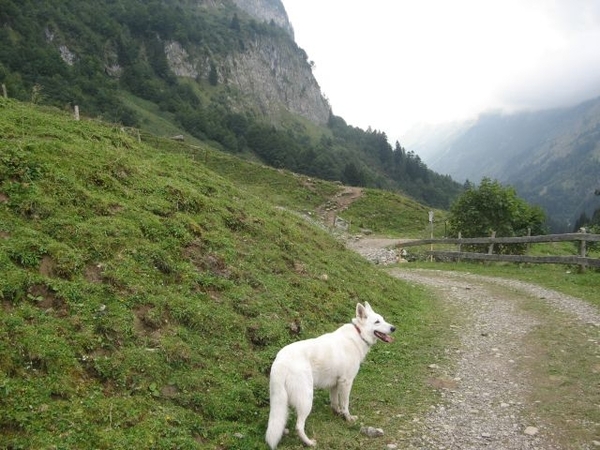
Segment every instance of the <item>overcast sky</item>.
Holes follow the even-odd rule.
[[[398,139],[402,144],[402,134],[418,122],[433,123],[469,118],[480,112],[493,109],[510,111],[572,105],[600,95],[600,0],[282,0],[295,31],[296,41],[315,64],[314,74],[336,115],[343,117],[350,124],[365,129],[369,126],[386,133],[392,142]]]

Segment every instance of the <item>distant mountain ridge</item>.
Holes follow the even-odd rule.
[[[531,203],[542,206],[549,215],[554,227],[558,229],[569,229],[581,212],[591,213],[600,203],[593,192],[600,187],[600,97],[573,107],[511,114],[492,113],[482,114],[476,121],[416,129],[408,133],[404,142],[407,148],[416,151],[433,170],[447,174],[462,182],[466,180],[477,183],[485,176],[515,186],[520,195]]]

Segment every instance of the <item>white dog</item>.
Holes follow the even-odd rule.
[[[297,414],[296,429],[299,436],[307,446],[315,446],[316,442],[308,438],[304,430],[306,420],[312,409],[313,387],[330,389],[331,408],[350,422],[357,419],[349,413],[349,398],[354,378],[357,374],[361,363],[371,347],[378,339],[390,343],[393,339],[388,335],[395,330],[394,326],[388,323],[365,302],[364,306],[359,303],[356,307],[356,317],[352,319],[352,323],[343,325],[335,331],[316,338],[299,341],[286,346],[278,352],[270,373],[270,412],[266,437],[266,441],[272,450],[276,448],[284,432],[288,415],[288,405],[294,407]]]

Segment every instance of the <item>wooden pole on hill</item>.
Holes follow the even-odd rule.
[[[2,93],[4,98],[8,98],[6,85],[3,82],[2,84]]]
[[[429,218],[430,228],[430,238],[433,239],[433,227],[434,217],[434,213],[431,209],[428,214]],[[431,252],[430,257],[430,262],[433,262],[433,255]],[[430,251],[433,252],[433,242],[430,246]]]
[[[79,109],[78,105],[75,105],[74,108],[74,117],[76,121],[79,121],[80,119]]]

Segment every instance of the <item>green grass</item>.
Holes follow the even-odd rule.
[[[257,163],[233,157],[223,152],[205,152],[203,161],[206,166],[220,175],[228,179],[241,189],[266,200],[274,204],[292,211],[301,212],[314,212],[315,208],[324,203],[341,189],[337,184],[293,173],[282,169],[276,169]]]
[[[390,237],[417,238],[429,238],[431,234],[431,228],[428,214],[431,209],[409,198],[395,194],[391,192],[369,189],[365,189],[363,197],[354,202],[341,216],[352,224],[350,232],[359,232],[363,229],[367,229],[378,235]],[[434,209],[434,217],[435,221],[433,229],[434,237],[441,239],[444,235],[444,221],[447,213]]]
[[[357,301],[368,301],[398,328],[394,344],[378,344],[368,356],[356,380],[351,399],[351,411],[359,416],[358,424],[347,424],[330,412],[325,392],[318,392],[307,425],[308,435],[316,437],[321,448],[380,448],[389,442],[402,443],[414,428],[412,420],[427,411],[437,395],[427,383],[429,363],[445,358],[451,313],[427,291],[392,278],[350,251],[326,232],[302,219],[343,189],[339,185],[267,167],[223,153],[202,142],[182,143],[155,136],[125,132],[118,126],[87,120],[76,122],[64,113],[0,99],[0,370],[0,448],[214,448],[243,449],[262,448],[268,412],[268,370],[278,349],[294,340],[317,336],[351,320]],[[339,215],[351,223],[351,233],[368,229],[380,236],[424,238],[430,234],[426,207],[397,194],[367,189],[364,196]],[[417,262],[402,266],[466,271],[533,282],[600,304],[597,271],[580,272],[567,266]],[[558,381],[579,379],[566,360],[541,354],[534,361],[553,361],[549,371],[565,372]],[[531,254],[577,254],[577,249],[571,244],[534,245]],[[361,425],[383,427],[387,435],[375,441],[360,434]],[[293,432],[282,440],[281,448],[304,448]],[[436,211],[435,237],[443,236],[444,211]],[[539,385],[554,389],[557,379],[549,372]],[[539,337],[542,349],[555,347],[551,334]],[[560,317],[554,330],[559,337]]]
[[[295,340],[315,336],[350,321],[357,301],[368,301],[398,328],[395,344],[376,346],[366,361],[352,394],[352,408],[368,425],[385,427],[390,439],[412,429],[411,418],[429,405],[434,392],[424,384],[427,363],[442,356],[447,327],[434,297],[381,272],[296,213],[310,211],[339,189],[337,185],[266,168],[219,153],[206,145],[194,147],[144,135],[141,143],[118,126],[85,120],[76,122],[64,113],[0,99],[0,354],[0,448],[74,448],[81,449],[158,448],[264,448],[263,438],[268,412],[268,371],[278,348]],[[359,436],[358,425],[348,426],[330,413],[320,393],[307,428],[327,448],[327,441],[341,448],[380,448],[383,442]],[[286,437],[281,448],[300,448],[298,439]]]
[[[141,126],[144,134],[150,132],[155,135],[169,138],[178,135],[184,135],[187,142],[198,144],[197,139],[174,125],[174,120],[171,114],[160,111],[159,107],[154,103],[140,98],[124,91],[121,95],[121,99],[126,106],[135,112],[136,116],[140,118]]]

